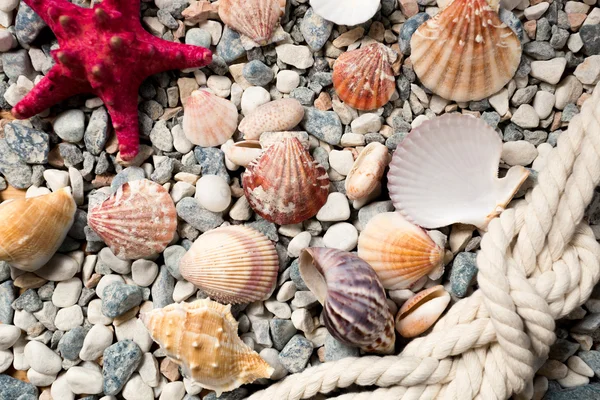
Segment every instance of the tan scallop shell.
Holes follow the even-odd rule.
[[[421,25],[413,35],[411,41],[411,59],[414,70],[424,86],[443,98],[456,101],[470,101],[483,99],[497,92],[512,79],[520,63],[522,49],[520,41],[515,33],[499,19],[497,12],[497,3],[494,8],[485,0],[453,0],[447,7],[434,17]]]
[[[208,299],[203,299],[190,303],[175,303],[164,308],[141,314],[141,318],[155,341],[159,343],[173,361],[181,366],[185,376],[197,382],[206,389],[215,390],[218,396],[223,392],[232,390],[244,384],[252,382],[257,379],[270,377],[274,369],[238,337],[238,324],[230,312],[231,306],[219,304]]]
[[[385,168],[389,164],[390,158],[387,147],[379,142],[372,142],[364,148],[355,161],[352,168],[346,178],[345,183],[346,194],[349,199],[354,200],[363,198],[370,194],[377,186],[383,175]]]
[[[36,271],[47,263],[61,245],[73,223],[76,209],[76,205],[68,188],[61,189],[56,192],[33,198],[24,198],[6,201],[0,205],[0,261],[6,261],[13,267],[26,271]]]
[[[360,234],[358,244],[358,256],[371,265],[386,289],[403,289],[408,287],[443,263],[444,250],[440,247],[429,237],[425,231],[409,222],[400,214],[396,212],[390,212],[377,215],[370,220],[365,228]]]
[[[258,44],[263,45],[267,44],[278,24],[281,13],[281,9],[279,4],[279,0],[220,0],[218,10],[220,18],[227,26],[248,37]]]
[[[243,166],[245,167],[262,154],[262,148],[260,142],[255,140],[247,140],[245,141],[235,142],[228,146],[223,149],[225,155],[230,161],[239,166]]]
[[[450,302],[451,298],[443,286],[439,285],[422,291],[418,293],[409,299],[403,304],[398,313],[396,319],[396,329],[403,337],[408,338],[415,337],[429,329],[439,318]]]
[[[238,113],[236,106],[230,101],[219,97],[206,90],[195,90],[188,98],[185,105],[182,125],[185,136],[192,143],[204,147],[209,147],[221,145],[231,138],[237,129]]]
[[[291,98],[285,98],[270,102],[260,106],[242,120],[239,126],[240,132],[244,133],[244,139],[249,140],[258,140],[263,132],[277,132],[290,130],[294,128],[300,123],[304,116],[304,109],[298,100]]]

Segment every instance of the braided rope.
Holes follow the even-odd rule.
[[[293,375],[251,396],[250,400],[299,400],[353,385],[380,387],[375,390],[340,395],[337,400],[401,399],[405,400],[446,399],[506,399],[513,394],[532,392],[532,377],[545,359],[554,340],[554,320],[564,316],[587,300],[600,277],[600,247],[590,227],[582,222],[585,209],[591,201],[595,187],[600,183],[600,83],[583,106],[581,113],[572,120],[567,131],[560,136],[556,148],[549,153],[536,185],[526,196],[526,200],[517,202],[490,223],[477,257],[479,289],[468,298],[457,301],[427,336],[411,341],[399,356],[348,358],[323,364]]]

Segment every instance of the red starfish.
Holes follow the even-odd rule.
[[[140,0],[105,0],[91,9],[85,9],[72,4],[65,0],[24,0],[50,27],[57,37],[61,49],[51,52],[56,64],[28,95],[13,108],[12,113],[18,119],[28,118],[73,95],[92,92],[103,100],[111,116],[113,125],[120,145],[121,159],[128,160],[134,158],[139,148],[139,133],[137,113],[138,88],[146,77],[167,70],[206,66],[212,61],[212,54],[208,49],[163,40],[152,35],[142,28],[139,17]]]

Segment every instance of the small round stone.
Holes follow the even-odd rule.
[[[333,225],[328,229],[323,237],[323,241],[326,247],[333,248],[345,251],[351,251],[356,247],[358,240],[358,231],[352,224],[344,222],[342,223],[338,223]]]
[[[290,70],[281,70],[277,75],[277,82],[276,86],[279,91],[286,94],[289,93],[294,89],[298,87],[300,82],[300,75],[296,71]]]
[[[269,84],[273,79],[274,75],[273,70],[259,60],[253,60],[246,64],[245,63],[242,73],[244,77],[247,81],[253,85],[258,86],[265,86]]]
[[[229,186],[225,180],[216,175],[204,175],[196,182],[196,192],[195,197],[201,206],[212,212],[221,212],[227,209],[231,201],[231,191]]]
[[[144,260],[143,259],[134,261],[131,268],[132,276],[133,281],[138,285],[144,287],[150,286],[154,281],[158,273],[158,265],[150,260]]]
[[[67,142],[76,143],[82,140],[85,130],[85,115],[83,111],[77,109],[65,111],[58,115],[54,121],[53,125],[55,133],[62,139]]]

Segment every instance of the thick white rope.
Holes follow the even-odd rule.
[[[556,148],[549,153],[536,185],[527,195],[525,201],[519,201],[491,222],[481,242],[481,250],[477,255],[479,289],[469,297],[456,303],[427,336],[411,341],[399,356],[348,358],[323,364],[291,376],[251,396],[250,400],[299,400],[353,385],[381,387],[375,390],[340,395],[337,400],[401,399],[405,400],[446,399],[504,400],[516,393],[530,391],[532,377],[545,359],[554,340],[554,320],[564,316],[587,300],[600,277],[600,247],[590,227],[582,222],[585,209],[591,201],[595,187],[600,183],[600,83],[595,89],[592,97],[585,102],[580,113],[571,121],[568,131],[560,136]]]

